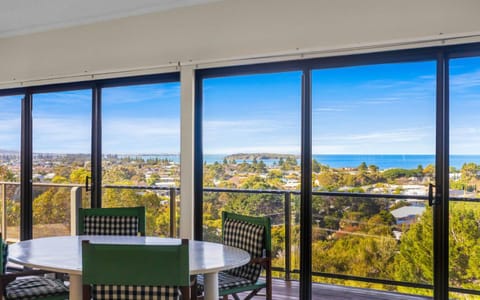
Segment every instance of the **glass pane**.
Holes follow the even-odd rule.
[[[6,221],[2,226],[2,237],[8,240],[15,241],[19,240],[20,212],[20,154],[21,132],[21,104],[22,96],[11,96],[7,97],[0,97],[0,199],[2,204],[0,209]]]
[[[313,115],[313,193],[312,197],[313,213],[313,262],[314,281],[380,289],[432,296],[432,290],[367,282],[370,278],[431,285],[433,281],[432,232],[432,212],[424,200],[418,197],[427,195],[428,183],[434,181],[435,143],[435,108],[436,62],[417,62],[415,63],[387,64],[315,70],[312,75]],[[366,281],[333,279],[336,274],[360,277]],[[319,273],[328,274],[322,277]]]
[[[178,82],[173,83],[153,84],[106,88],[102,90],[102,146],[103,150],[102,173],[102,182],[104,186],[102,200],[102,207],[145,206],[147,210],[147,235],[169,235],[170,217],[170,195],[175,196],[171,189],[179,189],[180,179],[180,86]],[[173,200],[178,203],[179,195]],[[174,221],[178,223],[178,215]]]
[[[480,119],[478,115],[480,108],[480,57],[455,59],[450,62],[450,195],[449,207],[450,213],[449,220],[450,232],[449,241],[450,245],[449,258],[449,281],[451,287],[476,291],[476,296],[470,295],[468,290],[463,293],[451,293],[451,297],[457,299],[474,299],[480,291],[479,279],[480,275],[480,136]]]
[[[38,94],[34,94],[32,111],[33,121],[33,167],[32,171],[33,187],[33,234],[34,238],[46,236],[69,235],[71,231],[70,218],[72,196],[72,190],[80,189],[80,196],[84,206],[89,204],[89,197],[83,188],[86,176],[90,176],[91,162],[91,117],[92,113],[91,90],[76,90],[72,91]]]
[[[293,254],[298,247],[298,238],[291,248],[286,248],[285,232],[291,227],[291,232],[298,232],[298,223],[288,225],[285,213],[285,204],[291,205],[292,213],[296,213],[294,202],[300,188],[300,158],[301,72],[262,74],[204,79],[203,111],[204,193],[203,212],[204,240],[221,241],[221,212],[225,210],[253,216],[270,216],[272,220],[272,243],[273,266],[281,268],[282,272],[274,272],[276,276],[283,276],[287,260],[293,260]],[[291,267],[298,269],[298,264]]]

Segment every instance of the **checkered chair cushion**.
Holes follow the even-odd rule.
[[[250,253],[252,259],[255,258],[261,258],[263,253],[264,243],[264,235],[265,227],[246,222],[232,219],[225,219],[223,230],[223,242],[224,244],[242,249]],[[262,267],[260,264],[248,264],[243,266],[225,271],[232,276],[243,278],[252,282],[256,282],[261,273]]]
[[[95,299],[109,300],[118,299],[134,300],[138,299],[163,300],[180,300],[181,293],[178,287],[172,286],[161,287],[159,286],[142,286],[120,285],[92,285],[92,298]]]
[[[6,286],[5,293],[6,299],[37,299],[43,297],[65,294],[66,297],[68,297],[68,288],[60,280],[47,278],[38,276],[31,276],[33,277],[18,278]]]
[[[230,274],[226,272],[219,272],[218,279],[219,285],[219,289],[223,290],[224,289],[236,288],[241,287],[247,286],[255,284],[255,281],[253,281],[240,277],[235,276]],[[197,275],[198,291],[203,293],[204,285],[204,279],[203,275]]]
[[[84,216],[84,235],[122,235],[137,236],[139,229],[139,222],[138,217],[134,216]]]

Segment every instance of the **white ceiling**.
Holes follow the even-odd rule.
[[[131,16],[169,10],[181,7],[197,5],[219,1],[221,0],[0,0],[0,37],[7,37],[31,33],[84,24],[88,24],[97,22]]]

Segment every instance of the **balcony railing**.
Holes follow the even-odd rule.
[[[278,221],[272,223],[273,226],[279,225],[285,227],[284,246],[284,254],[285,258],[283,266],[274,266],[272,269],[284,274],[283,278],[286,280],[292,279],[293,275],[299,274],[300,270],[291,265],[293,257],[292,250],[299,245],[293,245],[293,240],[292,231],[294,224],[293,219],[299,216],[299,203],[300,191],[274,190],[258,190],[240,189],[218,188],[204,188],[204,193],[246,194],[276,195],[283,198],[283,223],[279,224],[278,212],[274,212],[270,215],[273,219]],[[378,284],[386,286],[393,286],[420,289],[432,291],[434,286],[429,283],[400,281],[396,280],[352,275],[328,272],[319,272],[314,270],[311,274],[315,277],[320,277],[334,280],[338,280],[360,282],[371,284]],[[361,193],[339,192],[325,192],[313,192],[311,197],[317,197],[338,199],[342,198],[361,199],[373,201],[378,199],[387,200],[403,200],[424,202],[427,208],[428,196],[420,195],[378,194]],[[480,289],[470,289],[454,287],[449,287],[450,292],[472,295],[480,295]],[[467,197],[450,197],[450,202],[480,203],[480,199]],[[324,227],[323,230],[329,230]],[[433,243],[431,247],[433,250]]]
[[[59,221],[65,229],[60,232],[67,234],[67,230],[71,235],[76,235],[76,226],[79,207],[89,207],[89,203],[86,190],[84,185],[76,184],[33,183],[35,199],[34,202],[34,211],[36,208],[35,202],[39,200],[43,194],[54,189],[61,190],[69,190],[69,197],[66,199],[66,193],[59,195],[63,197],[60,204],[55,207],[57,213],[60,211],[66,217]],[[1,229],[2,231],[2,236],[10,242],[15,242],[19,240],[18,230],[20,214],[20,198],[19,194],[20,182],[0,182],[0,197],[2,217]],[[168,236],[173,237],[178,236],[178,228],[177,219],[177,207],[176,203],[179,192],[179,188],[168,188],[164,187],[104,185],[103,190],[113,189],[122,190],[141,190],[162,191],[168,195],[169,223]],[[36,233],[35,227],[39,225],[48,225],[41,221],[36,223],[34,219],[34,237],[38,237],[52,235],[52,232],[40,233]],[[9,228],[15,228],[17,234],[9,235]],[[45,214],[51,215],[55,213],[46,208]],[[14,223],[9,225],[9,220],[15,219]]]
[[[270,190],[230,189],[220,188],[204,188],[204,193],[229,194],[255,194],[270,195],[282,198],[283,206],[281,211],[276,211],[268,215],[272,216],[274,226],[284,226],[285,230],[284,237],[283,253],[284,257],[283,266],[276,265],[273,270],[283,275],[283,279],[290,280],[300,272],[292,263],[294,256],[292,252],[298,245],[292,245],[294,221],[298,216],[300,191]],[[103,190],[114,189],[118,190],[147,191],[165,193],[168,198],[169,220],[169,237],[178,237],[177,210],[179,188],[173,188],[149,186],[130,186],[104,185]],[[76,234],[76,223],[78,208],[88,203],[85,190],[83,185],[69,184],[57,184],[35,183],[34,188],[55,188],[70,189],[69,208],[68,220],[71,235]],[[433,286],[429,283],[409,282],[380,278],[375,278],[336,273],[314,271],[313,276],[336,280],[342,280],[412,288],[432,290]],[[373,194],[336,192],[314,192],[311,196],[332,199],[353,198],[371,200],[407,200],[428,201],[427,196],[413,195]],[[6,190],[8,186],[18,189],[20,183],[0,182],[0,198],[2,210],[2,235],[7,238],[8,218],[7,214],[8,208],[6,203],[19,203],[18,193]],[[480,290],[450,287],[451,292],[473,295],[480,295]],[[480,203],[480,198],[456,197],[451,197],[450,202]],[[16,199],[8,199],[7,195],[17,195]]]

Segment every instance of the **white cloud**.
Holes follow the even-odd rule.
[[[203,138],[204,152],[210,154],[224,154],[244,152],[268,152],[295,153],[299,152],[300,146],[300,123],[290,119],[286,118],[284,122],[276,120],[213,120],[205,121]]]
[[[480,128],[476,127],[451,127],[450,142],[450,154],[474,154],[478,155],[480,148]]]
[[[300,135],[300,121],[286,117],[284,118],[279,118],[274,120],[268,119],[254,119],[232,120],[206,120],[203,124],[203,129],[206,136],[217,138],[222,136],[227,137],[231,137],[247,135],[262,136],[265,138],[270,135],[274,135],[277,137],[281,137],[281,135],[287,131],[297,130]]]
[[[91,149],[90,145],[91,127],[90,121],[86,123],[84,118],[71,117],[69,118],[35,118],[33,122],[33,152],[45,152],[68,153],[90,153]]]
[[[364,134],[359,134],[342,137],[337,137],[337,139],[348,141],[359,141],[364,143],[368,143],[383,142],[387,141],[390,143],[400,142],[404,142],[408,141],[411,142],[415,141],[419,141],[426,138],[431,134],[425,131],[425,128],[407,128],[405,129],[398,129],[390,131],[386,131],[372,132]],[[431,132],[433,133],[433,129]]]
[[[273,145],[257,146],[222,146],[211,149],[205,147],[204,152],[206,154],[225,154],[246,153],[271,153],[294,154],[300,154],[300,145]]]
[[[476,70],[474,71],[450,76],[450,82],[451,90],[453,90],[466,89],[474,87],[480,87],[480,70]]]
[[[313,113],[330,112],[342,112],[347,110],[343,107],[335,107],[331,106],[333,107],[323,107],[315,108],[313,111]]]
[[[110,119],[103,124],[103,140],[102,144],[104,153],[121,153],[126,154],[137,153],[179,153],[180,149],[179,145],[180,141],[180,124],[178,119],[131,118],[129,119]]]
[[[104,95],[102,99],[104,105],[116,105],[130,103],[137,103],[154,100],[157,101],[164,101],[168,99],[173,98],[180,102],[180,88],[179,84],[159,84],[122,87],[108,88],[104,89]]]
[[[371,98],[365,99],[358,102],[358,105],[376,105],[383,104],[390,105],[394,103],[398,103],[402,101],[403,100],[401,97],[389,96],[390,97],[385,97]]]
[[[424,128],[407,128],[392,130],[367,132],[363,133],[351,134],[320,135],[314,138],[313,143],[313,153],[317,154],[354,154],[358,153],[363,154],[394,154],[401,153],[406,154],[433,153],[435,149],[435,141],[433,128],[426,127]]]

